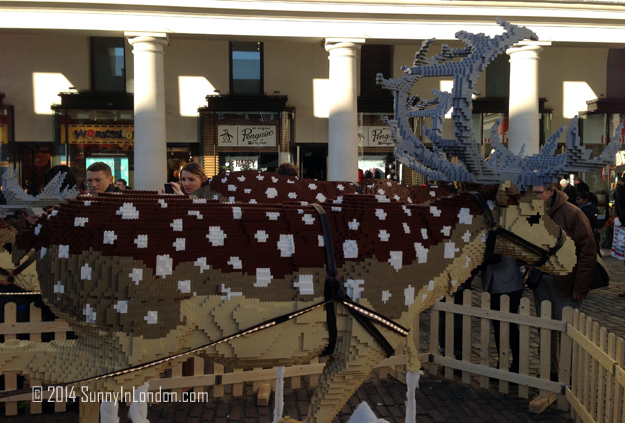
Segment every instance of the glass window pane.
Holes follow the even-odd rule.
[[[92,91],[119,92],[126,92],[125,69],[125,50],[124,46],[125,40],[121,37],[91,37],[91,65]]]
[[[231,42],[231,59],[232,67],[231,71],[232,85],[232,94],[237,95],[261,95],[263,90],[262,83],[262,44],[257,42]]]

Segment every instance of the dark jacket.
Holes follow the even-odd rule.
[[[563,188],[564,193],[568,196],[568,200],[567,201],[575,206],[577,206],[576,202],[577,192],[576,188],[570,184],[567,185],[567,186]]]
[[[557,225],[561,227],[569,237],[575,242],[577,261],[576,265],[570,274],[562,276],[555,275],[554,278],[558,287],[559,292],[564,296],[572,296],[573,291],[585,296],[589,291],[589,286],[592,280],[596,263],[597,249],[595,238],[592,229],[588,220],[584,214],[579,208],[568,203],[568,198],[566,194],[559,190],[555,190],[551,200],[551,206],[547,209],[547,213]]]
[[[592,202],[588,201],[580,206],[579,207],[588,219],[592,229],[594,230],[598,228],[598,223],[597,216],[599,212],[598,209]]]
[[[123,192],[114,184],[110,184],[108,188],[107,188],[105,192],[109,193],[110,192]]]
[[[576,185],[575,183],[575,187],[577,191],[578,192],[590,192],[589,186],[583,181],[579,181]]]
[[[621,223],[625,223],[625,185],[617,184],[617,185],[613,192],[613,196],[615,203],[615,210],[616,214],[621,222]]]

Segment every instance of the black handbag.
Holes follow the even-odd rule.
[[[600,256],[597,256],[597,261],[594,272],[593,279],[589,287],[590,290],[602,288],[609,286],[610,276],[604,262]]]
[[[529,274],[526,280],[526,284],[528,288],[532,289],[536,289],[538,286],[543,275],[543,272],[538,269],[534,268],[529,272]]]

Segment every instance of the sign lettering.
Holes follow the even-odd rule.
[[[218,146],[223,147],[275,147],[277,140],[275,126],[255,126],[233,125],[218,125]]]

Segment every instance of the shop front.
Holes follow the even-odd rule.
[[[391,137],[390,130],[384,121],[386,117],[393,118],[393,113],[373,113],[359,113],[358,150],[359,148],[358,166],[364,177],[369,177],[379,179],[391,179],[398,182],[402,179],[393,153],[394,147],[394,143]]]
[[[286,106],[287,96],[242,97],[232,96],[207,96],[208,106],[198,110],[200,114],[205,172],[209,178],[219,173],[253,169],[263,171],[274,171],[282,162],[292,162],[293,156],[292,148],[294,109]]]

